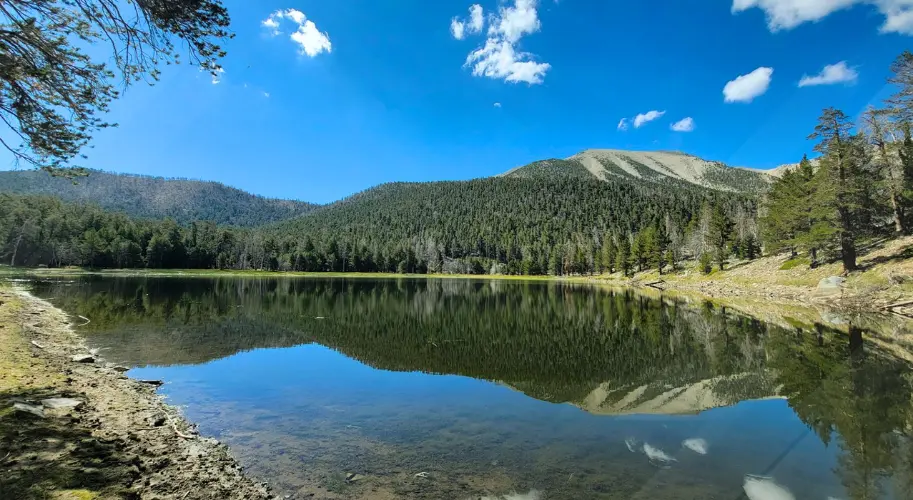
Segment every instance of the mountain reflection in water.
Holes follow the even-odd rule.
[[[819,325],[774,325],[706,304],[698,306],[584,285],[484,280],[250,279],[107,279],[36,283],[36,292],[69,312],[92,319],[81,331],[110,360],[139,368],[135,372],[168,380],[165,391],[206,432],[227,441],[251,471],[290,493],[317,492],[331,498],[484,498],[648,498],[754,498],[779,488],[798,498],[909,498],[913,487],[913,372],[906,362],[877,347],[862,329],[850,325],[843,332]],[[349,484],[338,475],[351,470],[367,477],[363,484]],[[429,480],[414,475],[429,470]]]

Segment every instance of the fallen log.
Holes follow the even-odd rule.
[[[900,302],[899,302],[882,307],[882,310],[892,310],[899,307],[912,306],[913,306],[913,300],[908,301]]]
[[[664,285],[666,281],[662,280],[648,283],[646,283],[645,286],[659,290],[664,290],[664,288],[659,285]]]

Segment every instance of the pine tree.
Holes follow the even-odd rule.
[[[610,235],[606,235],[604,238],[601,255],[601,272],[612,273],[614,268],[616,248],[613,240]]]
[[[887,120],[893,111],[886,109],[877,109],[870,106],[863,114],[863,121],[866,126],[869,141],[875,148],[876,152],[875,157],[877,168],[890,200],[895,231],[898,235],[910,233],[907,226],[906,207],[903,197],[905,179],[903,165],[899,156],[892,151],[893,147],[887,136],[891,125]]]
[[[832,205],[838,216],[838,236],[843,266],[846,273],[857,268],[856,231],[857,227],[853,218],[853,203],[858,187],[854,182],[849,147],[849,136],[853,126],[851,120],[841,111],[835,108],[828,108],[823,111],[815,128],[809,139],[818,140],[815,150],[825,156],[828,161],[822,161],[821,173],[831,184],[827,186],[832,191],[831,196],[822,197],[819,189],[818,202],[825,200],[831,203],[821,205]]]
[[[621,272],[623,276],[628,276],[630,269],[630,247],[627,237],[620,237],[619,240],[616,251],[615,264],[615,268],[616,272]]]
[[[710,243],[714,250],[714,256],[720,270],[724,269],[725,263],[728,256],[727,248],[729,244],[733,229],[733,224],[727,215],[724,209],[721,205],[716,205],[713,209],[709,226],[709,237]]]

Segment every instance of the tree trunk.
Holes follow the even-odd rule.
[[[907,228],[905,227],[903,210],[899,201],[897,191],[892,188],[891,195],[891,201],[895,224],[895,232],[898,234],[904,234],[907,232]]]
[[[840,239],[843,266],[845,272],[850,272],[857,269],[857,265],[856,261],[857,255],[854,239],[852,233],[846,229],[841,232]]]
[[[18,237],[14,246],[10,264],[11,267],[15,267],[16,256],[17,256],[19,246],[23,237],[23,235],[24,231],[21,231]]]

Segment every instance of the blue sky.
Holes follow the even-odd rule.
[[[114,171],[216,180],[262,195],[328,202],[383,182],[467,179],[493,175],[537,159],[569,156],[586,148],[676,149],[733,165],[768,168],[797,160],[813,146],[805,140],[822,108],[834,105],[853,115],[890,93],[884,82],[892,59],[909,45],[913,31],[913,0],[501,0],[274,0],[253,2],[225,0],[237,36],[226,44],[225,72],[217,85],[193,67],[168,67],[156,87],[134,86],[112,107],[111,118],[121,126],[97,133],[86,166]],[[686,117],[693,120],[693,131],[677,133],[669,127]],[[832,84],[798,86],[803,76],[825,76],[816,82]],[[470,6],[477,2],[483,13],[474,26]],[[655,117],[659,117],[635,127],[636,116]],[[454,24],[462,25],[462,40],[454,38]],[[619,130],[620,120],[626,119],[627,130]]]

